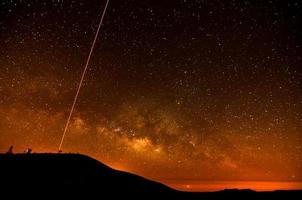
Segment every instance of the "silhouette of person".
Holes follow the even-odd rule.
[[[9,149],[7,153],[8,154],[13,154],[13,147],[12,144],[9,148]]]
[[[32,153],[32,149],[29,148],[24,151],[26,154],[31,154]]]

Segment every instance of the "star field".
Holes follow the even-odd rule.
[[[265,1],[181,0],[173,1],[129,0],[125,1],[111,0],[105,18],[67,135],[63,150],[67,152],[78,152],[88,154],[111,166],[158,180],[268,180],[297,181],[302,179],[302,88],[302,56],[301,52],[302,36],[301,2],[296,0],[281,1],[275,0]],[[105,1],[64,0],[40,1],[18,0],[0,2],[0,151],[5,152],[11,144],[19,153],[29,147],[38,152],[56,152],[60,139],[93,38]]]

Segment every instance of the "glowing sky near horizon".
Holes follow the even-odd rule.
[[[257,180],[272,181],[302,181],[302,59],[301,50],[302,36],[301,1],[259,1],[185,0],[179,1],[135,0],[119,1],[115,0],[109,5],[102,29],[91,62],[63,147],[64,152],[78,152],[90,155],[111,166],[158,180],[205,180],[226,181],[230,180],[251,181]],[[98,24],[99,14],[106,1],[71,1],[66,0],[54,1],[5,0],[0,2],[0,151],[5,152],[11,144],[18,153],[29,147],[36,152],[56,152],[82,70]]]

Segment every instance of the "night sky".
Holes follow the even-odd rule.
[[[302,3],[298,0],[173,0],[111,0],[104,21],[66,137],[63,147],[63,152],[78,152],[87,154],[115,168],[128,171],[160,181],[173,180],[235,180],[298,181],[302,179]],[[0,5],[0,151],[5,153],[11,144],[16,152],[22,152],[27,148],[32,148],[34,152],[57,152],[59,144],[68,115],[101,15],[106,0],[1,0]]]

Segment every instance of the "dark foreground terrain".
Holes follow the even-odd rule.
[[[111,199],[115,197],[119,197],[123,199],[147,199],[154,198],[161,199],[164,197],[176,199],[301,199],[302,195],[302,191],[286,191],[264,192],[256,192],[249,190],[227,190],[219,192],[198,193],[180,192],[172,189],[162,184],[125,172],[115,170],[87,156],[75,154],[0,154],[0,198],[8,195],[11,197],[18,196],[23,197],[36,196],[42,199],[49,198],[61,199],[62,195],[70,198],[77,197],[82,197],[85,199]]]

